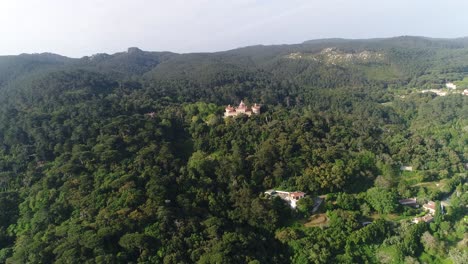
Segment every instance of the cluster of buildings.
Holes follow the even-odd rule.
[[[462,92],[458,92],[454,91],[452,92],[445,90],[434,89],[430,89],[428,90],[422,90],[421,93],[433,93],[439,96],[445,96],[449,94],[460,94],[460,93],[465,96],[468,96],[468,89],[464,89]]]
[[[457,89],[457,85],[451,82],[449,82],[445,84],[445,90],[437,89],[422,90],[421,92],[424,93],[433,93],[439,96],[445,96],[449,94],[460,93],[463,95],[468,96],[468,89],[464,89],[462,92],[458,91],[456,91]]]
[[[290,192],[275,190],[267,190],[269,191],[265,191],[265,194],[271,197],[280,197],[282,200],[286,201],[294,210],[297,206],[297,202],[301,199],[305,197],[305,193],[303,192],[298,191],[294,192]]]
[[[233,107],[229,104],[225,109],[224,117],[234,117],[240,115],[245,115],[250,116],[253,114],[260,114],[260,112],[261,106],[255,103],[254,105],[249,108],[250,107],[247,107],[243,101],[241,101],[238,107]]]
[[[434,215],[436,210],[436,206],[435,202],[431,201],[429,201],[429,202],[423,205],[423,209],[429,213],[421,217],[418,217],[414,218],[412,222],[415,223],[424,222],[429,223],[433,221],[434,219]]]
[[[413,223],[425,222],[428,223],[432,222],[434,220],[434,216],[436,211],[436,203],[432,201],[427,202],[429,203],[423,204],[422,208],[429,213],[421,217],[417,217],[412,220]],[[419,208],[419,205],[416,198],[410,198],[406,199],[399,200],[400,205],[409,206],[415,208]]]

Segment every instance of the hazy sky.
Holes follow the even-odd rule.
[[[79,57],[102,52],[111,53],[125,50],[129,47],[136,46],[144,50],[157,51],[191,52],[200,51],[217,51],[258,44],[271,44],[298,43],[311,39],[336,37],[349,38],[362,38],[385,37],[404,35],[414,35],[436,37],[455,37],[468,36],[468,1],[463,0],[209,0],[61,0],[0,0],[0,55],[40,52],[52,52],[74,57]]]

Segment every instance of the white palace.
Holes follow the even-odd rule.
[[[228,105],[225,109],[224,117],[229,117],[241,115],[245,115],[250,116],[253,114],[260,114],[260,110],[261,106],[256,104],[256,103],[250,108],[245,105],[243,101],[242,100],[237,108],[233,107],[230,105]]]

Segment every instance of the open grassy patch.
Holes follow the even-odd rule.
[[[416,216],[412,215],[406,215],[395,213],[387,214],[383,214],[375,213],[371,215],[365,219],[369,221],[374,221],[379,219],[383,219],[388,221],[392,221],[397,222],[395,221],[410,220],[412,219]]]
[[[455,81],[454,84],[457,85],[457,88],[468,88],[468,77],[464,77],[464,79],[460,81]]]
[[[450,179],[443,179],[439,181],[424,182],[420,183],[418,183],[411,186],[416,187],[423,187],[427,188],[428,191],[438,191],[436,190],[442,191],[446,191],[447,183],[447,181]]]
[[[398,214],[393,214],[395,213],[389,214],[383,214],[375,213],[371,215],[370,214],[370,218],[374,221],[380,219],[382,219],[394,221],[398,220],[399,216]]]
[[[312,215],[309,219],[309,221],[304,223],[304,226],[307,227],[321,227],[326,225],[328,221],[326,214],[322,213],[323,214],[318,214]]]
[[[420,181],[420,176],[419,176],[417,171],[402,171],[400,176],[400,180],[403,181],[409,185],[413,185],[419,183]]]

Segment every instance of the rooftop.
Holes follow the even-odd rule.
[[[429,203],[423,205],[424,208],[435,210],[436,209],[436,205],[435,202],[431,201],[427,202]]]
[[[295,191],[297,192],[291,192],[290,195],[294,197],[300,196],[304,196],[306,194],[303,192]]]
[[[402,199],[398,201],[400,203],[398,204],[409,206],[418,208],[419,206],[417,202],[417,199],[415,198],[408,198],[406,199]]]
[[[411,203],[415,203],[417,202],[415,198],[406,198],[408,199],[403,199],[399,200],[399,203],[402,204]]]
[[[270,196],[274,197],[278,196],[279,197],[283,200],[287,202],[293,209],[296,208],[296,202],[305,196],[305,193],[303,192],[298,191],[294,192],[291,192],[276,190],[271,189],[264,192],[266,194]]]
[[[426,215],[422,217],[420,217],[413,219],[413,222],[418,223],[423,221],[427,223],[432,222],[434,218],[433,217],[433,216],[429,214],[427,215]]]

